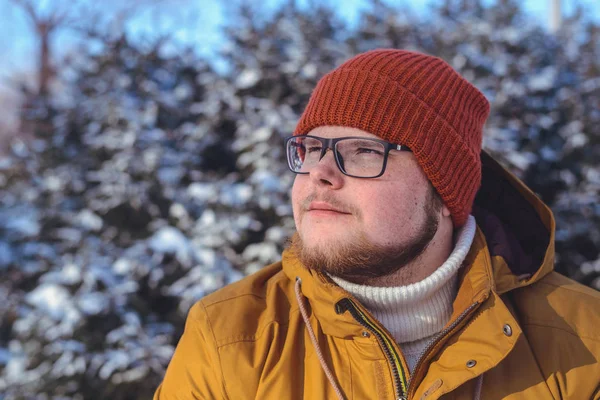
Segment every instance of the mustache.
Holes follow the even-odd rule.
[[[312,193],[304,199],[301,203],[301,209],[304,211],[308,211],[310,204],[314,201],[318,201],[325,202],[329,204],[336,209],[340,210],[340,211],[352,214],[360,218],[362,214],[360,209],[357,208],[350,204],[345,203],[341,201],[331,194],[327,193],[323,194]]]

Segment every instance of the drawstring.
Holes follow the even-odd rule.
[[[483,380],[483,374],[478,377],[476,382],[475,385],[474,396],[474,400],[479,400],[481,399],[481,395]]]
[[[334,390],[339,400],[344,400],[344,398],[340,388],[335,380],[333,374],[327,365],[309,320],[308,314],[305,307],[302,294],[300,289],[301,283],[301,279],[297,276],[295,286],[295,291],[298,304],[307,330],[320,362],[321,366]]]

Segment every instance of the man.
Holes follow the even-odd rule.
[[[600,398],[600,294],[553,272],[555,223],[551,212],[528,188],[481,150],[482,128],[490,111],[486,97],[441,59],[414,52],[398,50],[375,50],[353,57],[319,81],[292,137],[285,142],[290,169],[297,174],[291,193],[297,232],[281,261],[200,300],[191,308],[184,333],[154,399],[596,399]]]

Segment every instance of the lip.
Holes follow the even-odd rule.
[[[310,212],[319,212],[319,214],[323,213],[323,214],[327,213],[344,214],[351,214],[349,213],[344,211],[336,208],[325,202],[314,201],[312,202],[311,202],[308,208],[309,213]]]

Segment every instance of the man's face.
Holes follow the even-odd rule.
[[[307,174],[297,174],[292,190],[293,213],[298,234],[292,241],[292,248],[296,250],[305,265],[359,283],[390,274],[417,258],[425,249],[437,231],[442,205],[440,200],[412,153],[392,150],[389,154],[386,170],[381,177],[370,179],[348,177],[338,169],[332,152],[328,151],[321,161]],[[310,135],[328,138],[351,136],[378,138],[373,134],[354,128],[326,126],[315,128]]]

